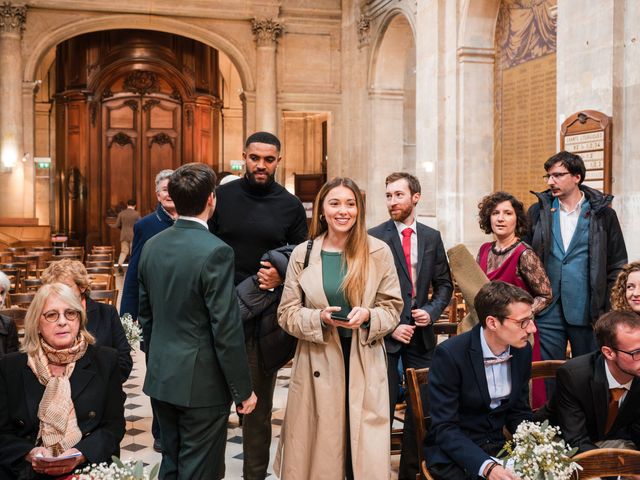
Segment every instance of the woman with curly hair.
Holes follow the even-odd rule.
[[[612,310],[632,311],[636,313],[640,314],[640,261],[635,261],[624,266],[618,275],[611,292],[611,298],[610,296]]]
[[[548,306],[552,299],[551,285],[543,265],[536,253],[521,238],[528,232],[528,220],[522,202],[509,193],[503,192],[496,192],[484,197],[479,204],[479,225],[483,232],[494,235],[495,241],[483,244],[480,248],[477,259],[481,268],[490,280],[499,280],[516,286],[528,292],[535,299],[532,308],[534,316]],[[532,408],[542,407],[546,400],[544,381],[535,381],[532,390]],[[534,336],[533,361],[541,359],[538,332]]]

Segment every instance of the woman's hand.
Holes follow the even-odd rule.
[[[61,459],[56,461],[45,461],[40,458],[33,456],[31,462],[33,470],[38,473],[41,473],[53,476],[57,476],[73,472],[77,466],[87,461],[86,458],[75,447],[67,450],[60,455]],[[62,458],[75,454],[81,454],[71,458]],[[47,457],[49,456],[48,452],[44,449],[44,456]]]
[[[370,318],[370,312],[368,308],[362,307],[354,307],[347,316],[347,320],[338,320],[331,318],[331,313],[336,312],[341,310],[341,308],[330,306],[321,311],[320,319],[327,325],[352,329],[357,329],[364,323],[368,322]]]

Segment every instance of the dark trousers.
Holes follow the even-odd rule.
[[[154,441],[160,439],[160,429],[155,411],[154,412],[153,402],[151,402],[152,418],[152,426],[151,430]],[[144,352],[145,360],[145,365],[147,365],[148,359],[147,349],[145,347],[143,340],[140,345],[140,349]]]
[[[340,337],[343,355],[345,374],[345,420],[346,424],[345,445],[345,478],[348,480],[354,480],[350,435],[350,419],[349,396],[349,370],[350,354],[352,338],[350,337]]]
[[[434,479],[435,480],[478,480],[485,477],[478,476],[478,472],[468,472],[455,463],[449,463],[447,464],[436,464],[429,467],[429,472]],[[487,454],[495,458],[501,450],[504,444],[502,443],[489,443],[487,444],[479,445]]]
[[[151,402],[155,409],[161,431],[162,451],[162,460],[159,478],[165,480],[220,479],[224,477],[224,460],[229,412],[230,406],[216,406],[196,408],[181,407],[152,398]]]
[[[413,341],[408,345],[403,346],[397,353],[387,353],[390,402],[390,418],[392,424],[399,392],[399,385],[401,380],[398,370],[398,363],[402,358],[403,369],[412,368],[426,368],[430,367],[433,350],[426,350],[421,340],[422,336],[417,327],[413,338],[421,341]],[[402,440],[402,449],[399,470],[399,480],[414,479],[419,471],[418,450],[415,427],[410,399],[407,394],[406,401],[407,405]],[[421,388],[421,397],[423,401],[423,411],[428,412],[427,388],[425,384]]]
[[[272,429],[271,420],[274,392],[277,373],[267,374],[264,370],[259,354],[257,341],[252,337],[248,337],[246,343],[246,348],[254,393],[257,395],[258,401],[255,409],[251,414],[243,416],[242,426],[243,430],[243,479],[248,480],[264,480],[267,474],[267,469],[269,464]]]

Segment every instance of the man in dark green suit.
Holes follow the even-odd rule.
[[[161,479],[194,479],[223,477],[227,425],[231,401],[236,404],[239,413],[248,414],[255,408],[256,397],[252,390],[243,332],[234,285],[234,251],[216,236],[210,234],[206,223],[215,209],[215,174],[207,165],[192,163],[178,168],[170,178],[168,187],[179,217],[174,225],[148,240],[142,251],[139,266],[139,318],[148,350],[148,362],[143,391],[150,396],[159,420],[162,445]]]

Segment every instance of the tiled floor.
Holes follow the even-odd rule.
[[[149,399],[142,391],[145,373],[144,354],[136,350],[134,354],[134,365],[132,373],[124,386],[127,397],[125,405],[126,427],[126,433],[121,445],[121,458],[126,459],[130,458],[140,460],[149,465],[154,465],[161,461],[161,455],[152,449],[153,439],[151,433],[151,409]],[[290,377],[290,368],[280,370],[277,380],[273,403],[272,426],[271,459],[267,478],[275,478],[271,468],[274,459],[286,404],[287,390]],[[239,426],[237,415],[233,412],[230,417],[228,429],[225,461],[226,465],[226,479],[236,480],[242,478],[242,430]],[[398,456],[392,456],[392,480],[397,478]],[[123,276],[117,276],[117,287],[121,292]]]

